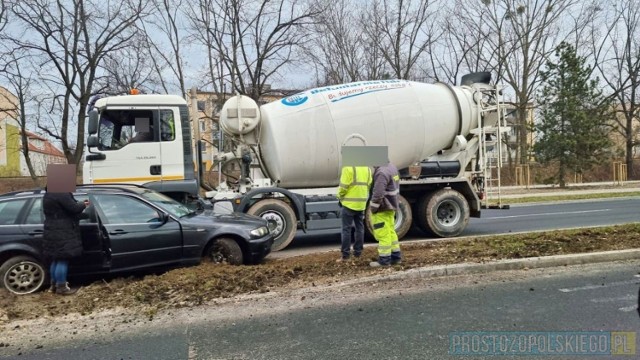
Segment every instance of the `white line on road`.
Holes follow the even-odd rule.
[[[624,285],[637,284],[639,280],[630,280],[626,281],[623,281],[613,282],[606,284],[597,284],[571,288],[565,288],[559,289],[559,291],[564,292],[570,292],[584,290],[589,290],[601,288],[605,288],[615,286],[620,286]]]
[[[624,301],[635,300],[637,297],[637,295],[627,295],[625,296],[612,298],[608,298],[592,299],[589,301],[596,303],[604,303],[611,302]]]
[[[579,214],[599,212],[604,212],[611,211],[611,209],[599,209],[597,210],[574,211],[562,212],[546,213],[530,214],[516,215],[496,217],[485,218],[485,220],[507,219],[508,218],[530,217],[537,216],[551,216],[560,215],[575,214]]]
[[[619,310],[623,312],[628,312],[635,311],[637,309],[637,305],[632,305],[634,306],[622,307],[617,310]]]

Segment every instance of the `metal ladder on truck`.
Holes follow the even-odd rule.
[[[503,153],[503,134],[511,130],[506,124],[505,107],[500,95],[501,91],[501,86],[497,85],[492,89],[484,90],[483,92],[485,96],[495,99],[495,104],[488,104],[483,101],[478,101],[478,128],[473,131],[479,138],[479,153],[478,162],[480,166],[480,176],[483,180],[485,193],[481,200],[481,207],[495,209],[509,209],[509,205],[502,204],[501,191],[501,172]],[[482,122],[483,115],[497,116],[495,123],[488,126]]]

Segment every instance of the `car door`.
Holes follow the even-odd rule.
[[[75,194],[74,196],[77,201],[82,202],[86,200],[90,200],[90,206],[85,209],[81,215],[79,222],[83,246],[83,256],[75,260],[73,264],[83,272],[92,272],[96,271],[100,272],[107,271],[110,267],[110,246],[106,232],[100,221],[92,198],[87,194]]]
[[[103,247],[103,241],[95,215],[89,215],[92,209],[91,207],[86,209],[80,221],[81,236],[83,244],[83,252],[81,256],[71,259],[69,263],[69,272],[73,274],[103,272],[108,270],[108,254]],[[45,218],[42,208],[42,197],[33,199],[29,206],[22,224],[22,230],[25,234],[41,243],[43,231],[43,226]],[[81,201],[87,198],[87,195],[75,196],[76,200]]]
[[[165,223],[162,219],[162,211],[134,196],[122,194],[94,194],[93,197],[108,237],[111,249],[111,270],[116,271],[139,268],[170,265],[181,261],[183,244],[180,223],[170,218]]]

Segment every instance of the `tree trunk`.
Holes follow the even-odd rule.
[[[559,185],[562,189],[566,187],[565,179],[566,173],[566,164],[564,158],[561,158],[560,160],[558,174],[558,181]]]
[[[527,141],[528,129],[526,107],[526,101],[523,105],[522,101],[519,106],[520,107],[518,123],[519,123],[518,136],[518,149],[517,156],[518,164],[523,165],[528,163],[528,145]]]
[[[625,162],[627,166],[627,177],[629,180],[634,179],[633,160],[633,150],[634,148],[635,136],[634,117],[627,114],[625,114],[626,122],[626,141]],[[631,110],[632,115],[635,111],[635,106],[631,105]]]
[[[29,146],[29,142],[28,137],[26,133],[26,117],[24,111],[25,111],[24,100],[20,98],[20,112],[21,140],[22,150],[29,173],[34,185],[39,186],[38,179],[34,168],[30,158]]]

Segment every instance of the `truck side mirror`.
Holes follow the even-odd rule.
[[[90,147],[98,147],[99,143],[98,137],[95,135],[90,135],[87,139],[87,146]]]
[[[92,109],[89,113],[88,133],[91,134],[96,134],[98,131],[98,121],[99,115],[97,111]]]

